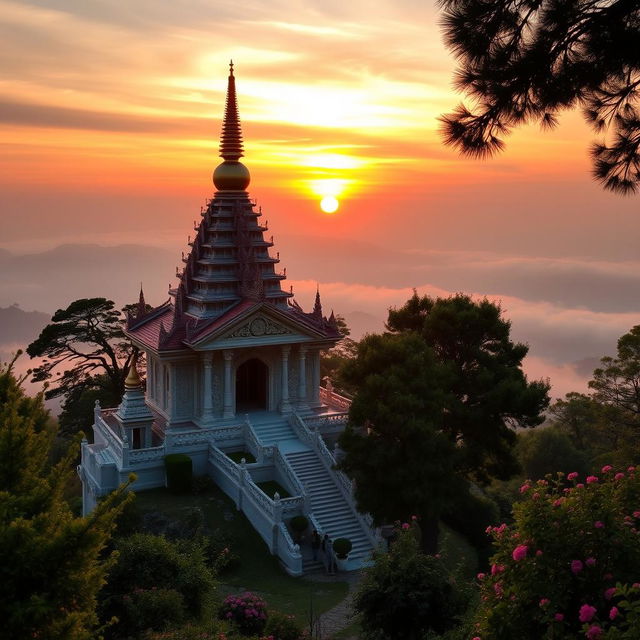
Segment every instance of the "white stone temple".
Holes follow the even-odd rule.
[[[325,318],[318,293],[313,311],[306,313],[281,286],[286,274],[275,270],[280,259],[269,254],[274,242],[263,237],[267,229],[246,190],[250,181],[249,171],[239,160],[243,147],[233,71],[231,64],[220,150],[223,161],[212,174],[216,191],[204,210],[183,268],[167,302],[149,311],[141,291],[137,313],[128,318],[126,335],[146,358],[146,392],[133,364],[120,407],[109,409],[96,408],[93,428],[94,444],[83,443],[79,473],[82,480],[84,513],[92,511],[98,498],[124,482],[132,471],[137,477],[133,491],[166,486],[164,456],[182,452],[192,459],[194,475],[209,475],[246,516],[289,573],[299,575],[315,566],[307,549],[294,543],[286,523],[295,515],[306,514],[313,528],[333,538],[346,537],[354,544],[346,569],[361,567],[379,540],[369,518],[356,511],[350,479],[334,469],[335,459],[327,443],[333,442],[346,423],[349,401],[320,386],[320,352],[335,345],[340,337],[333,314]],[[284,488],[290,497],[268,497],[256,484],[273,479]],[[228,453],[249,452],[256,462],[234,462]]]

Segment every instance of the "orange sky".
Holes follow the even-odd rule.
[[[562,332],[549,318],[563,322],[567,338],[577,323],[584,328],[584,357],[600,356],[640,311],[638,199],[605,194],[590,178],[588,148],[593,136],[576,113],[565,114],[553,133],[527,126],[507,139],[507,151],[489,162],[462,158],[441,143],[437,119],[461,100],[450,88],[455,63],[442,44],[435,1],[271,0],[267,3],[197,0],[114,2],[110,0],[0,0],[0,248],[18,252],[38,251],[65,243],[142,244],[171,250],[178,258],[202,204],[212,195],[211,172],[219,161],[217,151],[229,59],[234,58],[251,194],[262,206],[292,279],[326,282],[336,306],[378,300],[380,316],[415,286],[435,291],[467,291],[508,301],[521,317],[531,319],[531,333],[548,324],[547,346]],[[0,305],[17,301],[34,308],[5,269],[6,287],[0,286]],[[318,201],[326,193],[337,196],[341,204],[335,215],[322,214]],[[561,368],[579,353],[579,348],[551,364]],[[318,247],[314,263],[306,259],[304,247]],[[553,359],[541,354],[539,372]],[[352,291],[341,299],[338,290]]]

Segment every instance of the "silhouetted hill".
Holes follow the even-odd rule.
[[[27,345],[37,337],[42,329],[50,321],[51,315],[36,311],[23,311],[18,305],[14,305],[7,308],[0,308],[0,350],[6,345]]]

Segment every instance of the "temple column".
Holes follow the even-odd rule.
[[[204,419],[209,419],[213,417],[213,400],[212,396],[213,386],[213,352],[208,352],[203,355],[203,364],[204,368],[203,373],[203,381],[202,385],[203,393],[203,403],[202,414]]]
[[[318,350],[314,350],[311,354],[312,362],[312,385],[310,403],[312,407],[321,407],[320,394],[320,353]]]
[[[298,406],[300,409],[304,409],[308,407],[307,401],[306,366],[306,357],[307,347],[302,345],[299,348],[299,365],[298,388]]]
[[[223,412],[223,418],[231,418],[235,416],[235,413],[233,405],[232,382],[232,364],[234,356],[234,352],[230,350],[223,350],[224,364],[224,389]]]
[[[282,347],[281,356],[281,402],[280,409],[283,414],[291,411],[291,407],[289,399],[289,370],[288,361],[290,350],[289,344]]]

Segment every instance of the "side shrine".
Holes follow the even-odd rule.
[[[279,259],[269,255],[273,242],[263,238],[267,227],[259,222],[262,213],[248,197],[249,171],[239,160],[243,147],[233,71],[231,64],[220,148],[223,161],[212,174],[216,191],[202,215],[176,287],[167,302],[149,312],[141,290],[137,313],[129,317],[125,334],[146,357],[146,393],[133,362],[120,406],[109,410],[96,406],[93,428],[94,445],[83,441],[81,463],[78,469],[83,487],[83,513],[93,510],[99,497],[115,489],[133,471],[137,476],[134,491],[166,486],[165,455],[180,453],[191,457],[194,475],[209,475],[242,511],[291,575],[301,575],[316,564],[292,540],[287,524],[295,515],[305,515],[319,534],[347,538],[354,544],[345,567],[354,570],[366,562],[379,540],[369,518],[357,512],[350,480],[334,468],[335,458],[325,442],[332,442],[346,424],[348,401],[320,386],[320,351],[332,347],[341,338],[333,314],[325,318],[318,293],[313,311],[306,313],[281,286],[286,275],[275,270]],[[274,480],[291,496],[269,498],[255,483]],[[229,454],[248,452],[256,462],[235,462]]]

